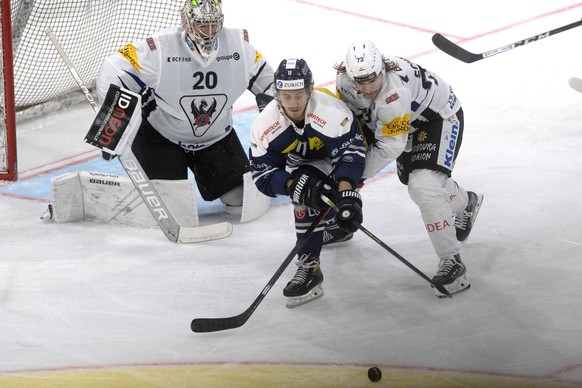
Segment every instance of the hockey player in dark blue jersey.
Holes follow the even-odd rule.
[[[321,210],[328,208],[321,198],[322,193],[332,199],[341,210],[337,215],[332,209],[298,253],[298,269],[294,277],[284,289],[284,296],[289,297],[286,307],[294,307],[323,296],[323,276],[320,266],[320,254],[324,239],[324,233],[330,233],[332,237],[347,239],[355,232],[362,221],[362,203],[360,195],[355,189],[363,174],[365,162],[365,145],[357,120],[354,115],[344,103],[325,90],[314,89],[312,73],[304,59],[285,59],[280,64],[274,76],[275,99],[268,104],[252,124],[250,138],[250,159],[253,178],[259,190],[267,196],[289,195],[293,202],[297,239],[301,238]]]

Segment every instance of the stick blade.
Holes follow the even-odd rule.
[[[221,222],[216,224],[194,227],[180,227],[177,239],[177,243],[191,243],[214,240],[228,237],[232,234],[233,228],[231,223],[227,222]]]
[[[440,292],[444,295],[442,296],[445,297],[452,298],[452,294],[443,286],[439,285],[437,285],[433,283],[434,287]]]
[[[437,33],[432,36],[432,41],[434,45],[442,51],[451,56],[457,59],[466,63],[470,63],[474,62],[483,58],[481,55],[475,54],[468,51],[459,46],[448,39],[439,33]]]
[[[233,316],[235,317],[221,318],[197,318],[191,321],[191,330],[196,333],[203,333],[214,332],[232,329],[237,328],[242,326],[246,321],[243,316]]]

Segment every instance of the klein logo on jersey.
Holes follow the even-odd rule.
[[[382,136],[397,136],[403,134],[407,134],[408,132],[410,121],[410,117],[409,113],[404,115],[396,118],[390,122],[383,124],[382,129]]]
[[[224,95],[216,94],[217,95],[189,96],[183,96],[180,100],[180,104],[190,123],[195,137],[202,137],[212,126],[216,118],[220,116],[221,113],[224,109],[228,98]]]
[[[443,141],[442,141],[447,148],[446,149],[444,158],[444,162],[443,162],[446,167],[452,168],[453,160],[458,137],[458,132],[459,126],[453,123],[450,134],[446,131],[443,135]]]

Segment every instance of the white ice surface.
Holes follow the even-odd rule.
[[[438,51],[429,40],[436,31],[463,41],[462,46],[479,53],[580,19],[581,3],[563,0],[543,1],[490,1],[485,3],[421,0],[412,2],[320,0],[224,1],[225,25],[249,28],[251,42],[275,65],[285,57],[300,56],[308,60],[318,85],[334,88],[334,63],[342,59],[350,41],[371,38],[385,53],[409,57],[450,81],[463,104],[466,120],[463,144],[453,176],[464,187],[486,195],[478,221],[462,253],[472,288],[452,299],[436,299],[427,283],[361,232],[348,243],[323,249],[324,298],[292,310],[286,308],[282,289],[296,269],[290,265],[248,322],[239,329],[211,334],[193,334],[188,326],[193,318],[237,315],[249,306],[293,247],[294,239],[291,204],[280,199],[260,221],[236,226],[229,239],[190,245],[171,244],[160,231],[92,223],[55,224],[38,219],[46,206],[48,188],[39,172],[62,173],[62,168],[88,169],[80,160],[95,153],[82,140],[94,115],[88,105],[18,125],[18,155],[22,181],[0,188],[0,372],[61,368],[176,363],[268,363],[366,364],[522,376],[582,384],[582,124],[582,95],[568,87],[569,77],[582,77],[581,29],[575,29],[469,65]],[[364,192],[364,226],[428,275],[433,276],[438,263],[418,211],[391,168],[367,183]],[[236,119],[257,114],[243,110],[254,102],[247,94],[237,105]],[[208,220],[229,218],[221,210],[208,207]],[[238,131],[245,136],[249,127],[239,123]]]

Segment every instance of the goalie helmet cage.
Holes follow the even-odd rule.
[[[17,180],[16,155],[15,111],[13,74],[12,37],[10,15],[10,2],[7,0],[1,0],[0,11],[0,19],[1,23],[0,34],[0,50],[2,53],[2,61],[0,65],[0,180]]]
[[[16,122],[26,110],[33,111],[45,105],[53,109],[65,108],[69,105],[84,101],[73,97],[78,93],[78,87],[45,33],[47,27],[52,29],[75,64],[79,74],[89,88],[94,87],[97,73],[104,59],[127,44],[147,37],[153,33],[180,24],[180,12],[185,0],[125,0],[121,1],[79,0],[60,1],[48,0],[1,0],[2,42],[3,63],[0,74],[1,108],[0,114],[2,122],[0,144],[0,157],[13,158],[0,167],[0,180],[16,179]]]

